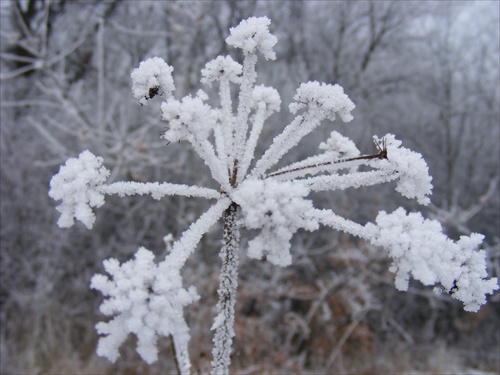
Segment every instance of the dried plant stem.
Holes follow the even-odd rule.
[[[303,166],[291,169],[276,172],[268,174],[266,177],[273,177],[281,175],[288,173],[324,166],[343,163],[353,161],[362,160],[383,159],[387,159],[387,150],[383,148],[379,153],[375,154],[358,156],[358,157],[347,158],[329,161],[316,164],[312,165]]]
[[[232,339],[234,335],[234,307],[236,299],[237,280],[238,272],[238,253],[240,237],[239,227],[236,221],[239,206],[234,202],[225,210],[224,219],[223,246],[220,255],[222,259],[222,264],[220,276],[220,283],[218,292],[219,298],[217,309],[219,313],[212,328],[215,329],[212,367],[212,374],[228,374],[229,370],[230,358],[232,346]]]
[[[335,347],[330,354],[325,366],[325,369],[331,369],[336,359],[342,351],[342,348],[345,343],[358,325],[365,317],[369,310],[367,309],[358,313],[357,315],[345,331]]]

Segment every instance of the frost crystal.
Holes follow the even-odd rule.
[[[241,207],[243,215],[243,224],[249,229],[262,229],[259,235],[249,242],[248,256],[259,259],[265,254],[272,263],[281,266],[291,265],[290,242],[293,235],[300,227],[312,231],[318,229],[318,222],[308,217],[307,213],[313,209],[312,201],[303,198],[310,192],[301,184],[294,182],[280,182],[272,180],[246,180],[234,193],[234,199]]]
[[[73,158],[68,159],[65,165],[60,167],[59,172],[53,176],[50,182],[49,196],[55,200],[62,200],[61,204],[55,208],[61,213],[58,223],[60,228],[71,227],[74,223],[74,218],[78,219],[90,230],[95,222],[95,216],[91,207],[101,207],[104,203],[104,195],[98,191],[98,187],[106,182],[110,172],[102,165],[103,161],[103,157],[97,157],[87,150],[82,152],[77,159]]]
[[[293,99],[297,102],[289,105],[290,111],[295,114],[299,110],[306,107],[320,120],[327,119],[334,121],[337,112],[345,123],[352,121],[353,117],[350,112],[356,108],[354,104],[344,92],[343,88],[337,84],[333,85],[314,82],[302,83],[298,89],[296,94]]]
[[[171,142],[188,139],[191,135],[201,140],[207,139],[211,131],[214,127],[218,119],[218,115],[216,111],[212,110],[210,106],[203,102],[208,98],[204,92],[200,90],[196,97],[186,96],[180,101],[170,98],[161,105],[162,114],[162,118],[169,123],[169,127],[164,133],[163,137]]]
[[[157,266],[154,262],[154,254],[142,247],[136,253],[134,260],[130,260],[120,265],[116,259],[105,260],[104,265],[107,272],[111,275],[111,279],[103,275],[95,275],[91,281],[91,287],[102,292],[107,298],[100,307],[101,312],[108,316],[115,316],[110,322],[99,322],[96,326],[97,332],[105,336],[99,339],[97,354],[107,358],[114,363],[119,356],[118,350],[130,332],[137,336],[137,352],[147,363],[151,364],[157,360],[158,352],[156,345],[158,337],[172,335],[174,339],[186,343],[189,339],[189,330],[183,316],[183,308],[199,298],[193,287],[187,290],[182,288],[182,283],[179,269],[172,266],[168,258]],[[162,282],[157,284],[157,277],[162,274]]]
[[[239,76],[242,72],[242,65],[236,62],[229,56],[224,57],[220,56],[215,59],[207,63],[204,68],[201,72],[202,77],[201,82],[205,84],[209,84],[217,80],[226,80],[230,82],[238,83],[240,80]]]
[[[132,90],[134,97],[138,100],[141,105],[146,105],[148,100],[157,95],[160,96],[169,96],[175,89],[175,87],[172,76],[173,67],[169,66],[162,58],[154,57],[140,63],[138,68],[134,69],[131,74],[132,82],[133,80]]]
[[[359,155],[360,153],[358,149],[355,145],[353,141],[337,132],[338,131],[332,131],[329,137],[326,142],[319,143],[319,149],[323,150],[333,159],[339,159],[355,157]]]
[[[429,174],[427,165],[421,154],[415,152],[400,146],[402,142],[398,140],[391,134],[387,134],[382,140],[375,137],[375,141],[381,144],[385,143],[387,150],[388,160],[381,160],[378,166],[374,167],[389,171],[394,171],[399,175],[396,190],[404,196],[411,199],[416,198],[419,203],[425,205],[429,204],[430,200],[428,196],[432,193],[432,178]]]
[[[252,17],[242,21],[237,27],[230,28],[230,36],[226,38],[226,42],[230,45],[237,48],[241,48],[245,53],[250,54],[254,53],[258,50],[263,54],[266,59],[274,60],[277,57],[272,49],[277,42],[277,38],[269,32],[270,19],[266,17]]]
[[[497,278],[484,279],[487,275],[484,251],[476,251],[485,236],[475,233],[468,237],[463,235],[458,242],[451,241],[442,231],[441,224],[434,220],[424,219],[420,213],[411,213],[407,215],[404,209],[400,208],[390,214],[381,211],[376,220],[379,231],[378,235],[373,239],[374,244],[385,247],[389,252],[389,256],[394,260],[390,270],[396,273],[396,287],[400,290],[407,290],[410,274],[425,285],[441,284],[454,298],[463,301],[465,311],[477,311],[481,305],[486,302],[485,294],[489,294],[498,289]]]
[[[280,110],[281,100],[278,91],[273,88],[261,85],[255,87],[252,93],[252,97],[255,107],[263,106],[268,114],[270,114],[273,112],[277,112]]]

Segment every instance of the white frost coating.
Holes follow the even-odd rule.
[[[281,99],[279,94],[277,90],[271,87],[267,87],[263,85],[259,85],[254,88],[252,94],[253,103],[256,108],[263,106],[266,111],[266,117],[268,117],[271,113],[275,112],[279,112],[281,104]]]
[[[399,177],[396,189],[402,195],[410,199],[416,198],[419,203],[427,206],[430,202],[429,195],[431,195],[433,186],[431,185],[432,178],[429,174],[428,167],[425,161],[420,154],[400,146],[402,142],[396,139],[393,134],[387,134],[381,139],[374,137],[375,141],[381,144],[386,143],[388,160],[381,160],[373,163],[373,167],[383,170],[397,172]]]
[[[196,186],[191,186],[179,184],[163,183],[156,182],[152,183],[147,183],[128,181],[123,182],[118,182],[108,185],[103,185],[98,188],[98,191],[104,194],[116,194],[121,197],[133,195],[142,195],[146,194],[151,195],[154,199],[158,200],[165,196],[174,195],[192,197],[200,197],[210,199],[217,199],[221,197],[221,194],[216,190],[208,188]]]
[[[254,178],[259,177],[280,160],[282,156],[292,148],[298,144],[301,139],[318,127],[324,119],[335,120],[337,112],[344,122],[350,122],[353,117],[350,112],[355,108],[354,104],[344,92],[342,87],[338,85],[320,84],[316,81],[301,84],[294,98],[297,102],[290,104],[290,111],[294,113],[303,108],[308,108],[303,116],[297,116],[290,124],[286,126],[282,133],[275,137],[271,146],[257,163],[251,174]]]
[[[156,345],[158,337],[172,335],[175,341],[186,342],[189,338],[189,330],[183,316],[183,308],[200,298],[193,287],[186,289],[182,288],[182,282],[179,269],[169,263],[169,257],[158,267],[154,261],[154,254],[141,246],[136,254],[134,260],[130,260],[120,265],[117,260],[111,259],[104,261],[104,266],[110,277],[102,275],[95,275],[91,281],[91,288],[99,290],[107,297],[101,305],[100,310],[103,314],[114,317],[110,322],[99,322],[96,326],[98,333],[104,336],[99,339],[97,354],[104,357],[114,363],[119,356],[118,349],[126,339],[129,333],[135,334],[138,340],[136,349],[140,356],[150,365],[158,359],[158,350]],[[161,290],[158,290],[156,279],[160,274],[164,280]]]
[[[398,290],[407,290],[410,274],[425,285],[432,285],[438,283],[455,298],[463,302],[465,311],[478,311],[479,307],[486,302],[485,294],[491,294],[498,289],[497,278],[487,279],[485,252],[476,250],[483,240],[483,235],[473,233],[470,237],[462,236],[459,241],[455,242],[448,238],[442,231],[441,224],[434,220],[424,219],[420,213],[411,213],[407,215],[402,207],[390,214],[380,212],[376,220],[379,232],[371,241],[376,245],[386,248],[393,261],[391,271],[396,273],[395,285]]]
[[[294,233],[301,228],[312,231],[322,224],[360,237],[388,249],[398,289],[406,289],[411,276],[427,285],[439,284],[455,298],[463,302],[467,311],[476,311],[485,301],[485,296],[498,289],[497,279],[486,279],[485,252],[476,250],[483,237],[476,233],[454,242],[444,235],[438,222],[423,219],[420,214],[408,214],[402,208],[391,214],[380,213],[375,224],[361,225],[336,215],[333,211],[315,209],[311,200],[305,199],[311,191],[330,191],[369,186],[398,179],[396,191],[423,204],[428,204],[432,188],[427,166],[421,155],[402,147],[392,134],[376,140],[380,149],[376,154],[361,155],[352,141],[334,131],[328,140],[319,145],[323,153],[292,164],[275,172],[267,173],[284,155],[325,120],[334,120],[338,114],[345,123],[351,121],[354,105],[340,86],[310,82],[301,84],[289,108],[296,116],[273,141],[251,173],[247,176],[264,123],[271,113],[280,109],[281,100],[277,90],[257,85],[257,50],[267,59],[275,59],[273,48],[277,40],[269,31],[270,19],[252,17],[231,30],[227,43],[243,50],[243,66],[228,57],[220,56],[206,64],[202,72],[202,83],[218,81],[220,101],[220,109],[207,105],[208,95],[200,90],[196,95],[177,100],[171,96],[174,86],[171,67],[159,58],[148,59],[132,72],[132,92],[141,105],[158,94],[167,100],[161,105],[162,117],[168,124],[163,137],[170,141],[187,140],[209,168],[220,190],[178,184],[123,182],[104,185],[109,175],[99,158],[86,151],[77,159],[70,159],[51,180],[50,197],[63,202],[56,208],[62,213],[58,223],[61,227],[72,226],[75,217],[91,229],[95,219],[92,208],[104,204],[104,194],[150,194],[155,200],[169,194],[218,200],[174,242],[171,236],[165,238],[167,258],[157,265],[148,249],[140,248],[134,260],[123,263],[111,259],[103,263],[110,277],[95,275],[91,285],[106,296],[100,311],[113,318],[110,322],[98,324],[96,328],[103,337],[99,340],[98,353],[115,362],[119,355],[118,349],[131,332],[138,337],[137,351],[147,363],[157,360],[157,337],[172,335],[181,374],[188,374],[190,366],[188,351],[189,331],[183,316],[183,308],[198,298],[193,288],[183,289],[179,271],[205,234],[223,216],[224,222],[221,274],[217,317],[213,326],[215,330],[212,373],[229,373],[237,278],[237,257],[240,224],[257,231],[257,235],[249,242],[248,255],[257,258],[265,256],[275,265],[284,266],[291,264],[290,242]],[[373,170],[356,172],[358,165],[364,165]],[[231,94],[231,83],[240,91]],[[237,106],[231,101],[237,97]]]
[[[321,176],[311,177],[304,180],[304,183],[309,187],[311,191],[344,190],[350,188],[359,188],[363,186],[370,186],[392,181],[398,178],[398,175],[392,171],[381,170],[380,171],[357,172],[353,173],[340,175],[341,174],[333,174]],[[354,161],[360,164],[360,161]]]
[[[167,97],[175,90],[175,87],[172,76],[173,67],[169,66],[162,58],[154,57],[140,63],[138,68],[134,69],[131,74],[132,82],[133,82],[132,89],[133,95],[141,105],[147,105],[147,100],[148,100],[157,95]]]
[[[245,54],[252,54],[259,50],[267,60],[275,60],[276,56],[274,51],[272,49],[277,42],[277,38],[269,32],[270,19],[266,17],[252,17],[242,21],[237,27],[230,28],[230,36],[226,37],[226,42],[230,45],[237,48],[241,48]]]
[[[243,217],[243,224],[249,229],[262,229],[258,236],[250,241],[248,251],[250,257],[260,259],[265,254],[274,265],[285,266],[291,264],[290,241],[294,233],[300,228],[312,231],[318,229],[318,222],[310,218],[307,213],[313,209],[312,202],[304,198],[310,193],[305,186],[296,182],[280,182],[272,180],[247,180],[234,192],[233,200],[241,206]]]
[[[337,230],[354,235],[367,240],[374,238],[378,232],[376,227],[374,225],[370,225],[364,226],[342,217],[336,214],[332,210],[322,209],[314,209],[307,214],[314,220],[317,221],[321,224],[325,225]]]
[[[324,150],[327,155],[333,159],[339,159],[355,157],[360,155],[360,152],[352,140],[336,131],[332,131],[329,138],[325,142],[321,142],[318,149]]]
[[[172,245],[172,249],[169,256],[176,267],[180,269],[191,254],[195,249],[204,234],[221,218],[222,214],[231,203],[229,198],[222,198],[201,216],[196,222],[192,223],[188,229],[183,233],[181,238]]]
[[[337,84],[333,85],[311,81],[313,82],[302,83],[298,89],[296,94],[293,98],[296,102],[289,105],[290,112],[294,114],[300,109],[305,108],[314,113],[320,120],[327,119],[334,121],[336,117],[337,112],[344,122],[350,122],[353,118],[350,112],[356,108],[354,104],[344,92],[343,88]]]
[[[99,192],[99,187],[104,184],[109,176],[109,171],[102,165],[103,161],[102,157],[97,157],[87,150],[81,153],[78,158],[72,158],[68,159],[64,166],[61,166],[59,172],[53,176],[50,182],[49,196],[55,200],[62,200],[61,204],[55,208],[62,214],[58,221],[58,226],[62,228],[71,227],[74,223],[74,218],[80,220],[88,229],[92,228],[95,221],[95,216],[91,207],[101,207],[104,203],[104,195]]]
[[[241,84],[242,80],[241,75],[243,71],[243,67],[229,56],[224,57],[220,56],[215,59],[207,63],[205,67],[201,72],[202,76],[201,83],[210,84],[216,80],[220,81],[219,87],[220,107],[220,117],[218,125],[214,127],[214,133],[216,149],[222,165],[227,169],[228,165],[227,156],[232,155],[234,126],[230,88],[230,82]]]
[[[207,139],[211,131],[215,126],[219,117],[217,112],[203,102],[209,98],[202,90],[198,90],[197,96],[193,97],[189,95],[185,97],[180,101],[170,97],[166,102],[162,103],[161,108],[163,120],[168,121],[168,129],[163,133],[163,138],[171,142],[175,142],[181,140],[187,140],[189,135],[193,135],[196,139],[201,140]]]
[[[302,178],[308,175],[313,176],[324,171],[332,172],[337,170],[348,169],[352,173],[356,171],[359,165],[366,163],[362,161],[343,161],[343,159],[359,156],[360,152],[352,141],[348,138],[333,130],[326,142],[321,142],[318,148],[325,151],[321,154],[315,155],[298,162],[293,163],[274,172],[267,175],[282,180],[289,180]]]
[[[262,85],[255,87],[252,92],[253,107],[256,108],[256,112],[254,116],[251,131],[245,146],[243,158],[241,165],[241,175],[245,176],[247,171],[254,156],[257,143],[265,122],[273,112],[278,112],[281,104],[281,99],[278,92],[273,88]]]
[[[218,56],[217,58],[207,63],[201,73],[202,76],[201,81],[204,84],[210,84],[216,80],[225,81],[236,83],[239,83],[241,79],[240,76],[242,72],[242,67],[239,63],[234,61],[230,56]]]
[[[238,266],[240,235],[239,225],[237,221],[238,207],[234,203],[224,213],[223,245],[219,255],[222,261],[218,291],[219,299],[217,305],[217,313],[212,330],[214,330],[212,356],[212,374],[227,374],[230,363],[234,333],[234,324],[236,296],[236,292],[238,284]]]

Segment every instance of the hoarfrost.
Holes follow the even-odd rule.
[[[72,158],[68,159],[65,165],[60,167],[59,172],[53,176],[50,182],[49,196],[54,199],[63,201],[56,208],[61,214],[57,224],[62,228],[71,227],[74,223],[74,218],[80,220],[88,229],[92,228],[95,221],[95,216],[91,207],[101,207],[104,203],[104,195],[98,191],[98,187],[105,183],[110,173],[102,164],[104,158],[94,156],[90,151],[86,150],[81,153],[78,158]]]
[[[238,83],[240,82],[240,76],[242,72],[242,65],[236,62],[229,56],[224,57],[219,55],[217,58],[207,63],[204,68],[201,72],[202,77],[201,82],[205,84],[210,84],[214,81],[219,80],[224,80],[229,82]]]
[[[277,42],[277,38],[269,32],[270,19],[266,17],[252,17],[242,21],[237,27],[230,28],[230,36],[226,38],[226,42],[230,45],[237,48],[241,48],[246,54],[250,54],[254,53],[258,50],[263,54],[266,59],[274,60],[277,57],[272,49]]]
[[[140,63],[139,67],[133,70],[131,74],[132,82],[133,82],[132,89],[133,95],[141,105],[146,105],[148,100],[157,95],[167,97],[175,90],[175,87],[172,76],[173,67],[169,66],[162,58],[154,57]]]
[[[248,245],[248,253],[250,257],[260,259],[263,255],[267,255],[268,260],[277,265],[284,266],[291,264],[290,241],[293,235],[300,227],[312,231],[318,229],[318,223],[307,216],[308,211],[313,209],[312,201],[305,199],[309,192],[304,185],[296,182],[280,182],[272,180],[247,180],[234,192],[233,199],[241,206],[243,217],[243,224],[250,229],[261,229],[260,233]]]
[[[390,256],[393,260],[391,271],[397,273],[395,282],[397,290],[407,290],[410,276],[420,281],[425,285],[440,283],[447,292],[454,298],[463,302],[465,311],[478,311],[481,305],[486,303],[486,294],[491,294],[498,289],[497,278],[487,279],[485,251],[477,251],[477,247],[482,243],[484,236],[480,234],[474,233],[469,236],[462,236],[459,241],[455,242],[447,237],[442,231],[441,224],[434,220],[424,219],[420,213],[411,213],[407,215],[402,207],[390,214],[380,212],[376,220],[379,232],[372,240],[373,243],[388,250]]]
[[[70,159],[51,180],[49,196],[63,202],[56,208],[61,214],[58,223],[60,227],[70,227],[77,218],[90,229],[96,220],[91,208],[103,206],[105,194],[131,195],[149,194],[156,199],[171,195],[216,199],[215,203],[174,242],[172,236],[166,239],[166,259],[157,265],[150,250],[140,248],[134,259],[121,264],[112,258],[103,263],[109,276],[95,275],[90,285],[107,297],[101,306],[102,313],[113,318],[96,326],[98,333],[104,336],[99,340],[98,353],[114,362],[119,356],[118,349],[130,333],[138,336],[137,351],[147,363],[157,360],[157,338],[172,335],[181,374],[188,374],[190,366],[188,351],[189,332],[182,309],[199,298],[194,288],[183,289],[180,271],[204,235],[222,216],[224,221],[223,245],[221,250],[222,266],[216,318],[212,327],[215,331],[212,369],[213,373],[227,373],[230,362],[238,265],[239,229],[242,225],[257,231],[257,236],[248,242],[248,256],[260,259],[266,256],[274,265],[285,266],[292,262],[291,238],[300,229],[315,231],[320,224],[357,236],[386,249],[393,262],[391,268],[396,274],[396,288],[406,291],[410,276],[427,285],[440,284],[452,297],[462,301],[467,311],[476,311],[498,287],[496,278],[487,279],[485,252],[477,249],[484,237],[478,233],[454,242],[443,233],[439,223],[400,208],[390,214],[381,211],[374,223],[362,225],[340,216],[331,210],[315,208],[308,196],[311,192],[340,190],[397,181],[396,191],[408,198],[416,198],[420,204],[429,204],[432,187],[427,165],[421,155],[405,148],[392,134],[374,138],[379,152],[362,156],[351,140],[335,131],[319,147],[320,153],[272,172],[268,172],[290,150],[325,120],[335,120],[337,115],[345,122],[351,121],[355,106],[341,86],[314,82],[301,83],[289,108],[295,117],[273,140],[272,144],[250,170],[265,121],[282,105],[279,93],[271,87],[256,86],[257,76],[255,68],[258,50],[267,59],[275,59],[273,48],[277,40],[269,31],[270,19],[252,17],[231,28],[227,43],[244,51],[242,66],[228,56],[220,56],[206,64],[202,72],[202,82],[208,84],[218,80],[220,107],[214,108],[208,104],[208,95],[201,90],[194,96],[189,95],[179,100],[171,95],[175,88],[171,68],[160,58],[147,59],[132,72],[132,94],[142,104],[158,94],[166,99],[161,106],[162,118],[167,124],[162,137],[171,142],[187,140],[209,168],[213,179],[220,184],[220,190],[164,182],[141,183],[127,181],[104,185],[110,173],[102,166],[103,160],[86,150],[76,159]],[[233,114],[233,100],[238,97],[237,113]],[[232,95],[231,86],[239,88],[239,95]],[[362,164],[367,170],[357,171]]]
[[[182,282],[179,268],[174,267],[168,259],[156,266],[153,253],[141,246],[136,254],[134,260],[130,260],[120,265],[117,260],[111,259],[104,261],[104,266],[111,279],[103,275],[95,275],[91,281],[91,288],[101,291],[106,298],[99,308],[104,315],[115,317],[108,322],[101,322],[96,325],[97,332],[104,336],[99,339],[97,354],[107,358],[114,363],[119,356],[118,349],[126,339],[129,333],[136,335],[137,339],[137,352],[150,365],[158,359],[158,351],[156,345],[158,336],[171,336],[177,341],[186,345],[189,339],[189,329],[183,317],[183,308],[200,298],[193,287],[186,289],[182,288]],[[159,291],[156,279],[160,274],[164,280]]]

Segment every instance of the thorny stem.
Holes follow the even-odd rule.
[[[232,339],[234,336],[234,307],[236,299],[236,295],[238,271],[238,254],[240,235],[239,228],[236,220],[239,207],[234,201],[226,210],[224,214],[223,245],[220,255],[222,259],[222,264],[220,276],[220,283],[218,292],[219,296],[219,300],[217,306],[218,315],[216,318],[213,329],[215,329],[212,367],[211,374],[229,374],[229,368],[232,345]]]

